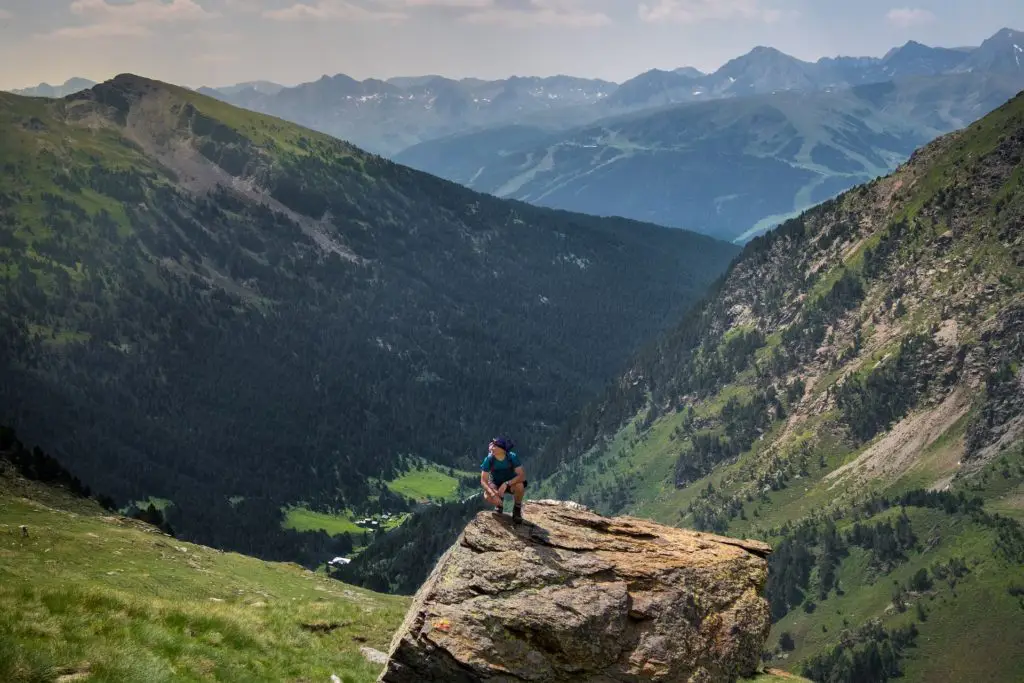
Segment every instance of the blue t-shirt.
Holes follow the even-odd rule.
[[[518,456],[514,451],[509,451],[503,461],[495,458],[492,454],[488,453],[481,465],[481,471],[490,472],[495,483],[499,485],[505,482],[512,480],[516,475],[514,470],[521,466]]]

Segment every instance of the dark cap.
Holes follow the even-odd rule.
[[[494,437],[490,442],[506,451],[510,451],[514,448],[515,444],[509,439],[504,438],[500,437]]]

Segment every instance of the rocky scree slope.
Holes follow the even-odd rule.
[[[1020,95],[978,122],[922,148],[894,173],[845,193],[753,241],[686,321],[643,351],[631,369],[555,437],[534,471],[548,476],[538,495],[571,497],[609,514],[623,512],[701,529],[762,538],[775,546],[769,583],[776,637],[788,636],[770,653],[817,680],[886,680],[903,672],[912,680],[1017,679],[1024,664],[1009,636],[1024,627],[1024,612],[1018,604],[1024,537],[1016,521],[1024,515],[1024,97]]]
[[[769,626],[769,606],[761,595],[767,576],[765,557],[771,552],[766,544],[680,530],[637,519],[602,517],[580,505],[563,501],[530,501],[524,507],[526,524],[516,525],[492,512],[479,512],[439,561],[415,598],[392,644],[389,659],[379,680],[384,683],[500,681],[605,681],[675,680],[728,681],[754,674]]]
[[[731,245],[654,226],[550,211],[488,197],[393,163],[317,133],[155,81],[127,74],[67,99],[50,101],[0,94],[0,282],[5,298],[0,313],[0,418],[56,455],[87,483],[123,502],[156,496],[174,501],[172,525],[190,539],[295,560],[294,536],[280,529],[281,506],[303,500],[309,507],[360,510],[371,498],[378,509],[392,504],[381,482],[391,478],[399,452],[463,467],[469,447],[499,430],[515,431],[523,442],[538,442],[599,382],[617,372],[642,338],[663,329],[689,305],[735,253]]]

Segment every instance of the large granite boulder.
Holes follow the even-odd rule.
[[[481,511],[441,558],[415,598],[401,628],[392,641],[388,661],[379,681],[389,683],[558,682],[688,681],[694,683],[731,681],[754,672],[770,627],[769,605],[760,595],[766,581],[769,545],[678,529],[628,517],[606,518],[574,503],[539,501],[524,505],[526,524],[514,526],[509,517]]]

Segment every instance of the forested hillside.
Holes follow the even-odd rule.
[[[295,559],[296,535],[281,528],[283,505],[358,511],[396,499],[384,483],[398,474],[398,456],[417,456],[463,469],[476,464],[480,449],[497,430],[513,432],[526,447],[535,447],[595,387],[618,371],[638,342],[676,320],[736,253],[733,247],[707,238],[618,219],[600,219],[501,201],[392,163],[325,136],[165,84],[125,75],[63,100],[50,101],[0,94],[0,280],[5,300],[0,315],[0,419],[59,457],[83,481],[123,502],[156,498],[171,501],[171,525],[184,537],[265,556]]]
[[[533,496],[571,498],[611,513],[629,513],[690,527],[768,540],[773,546],[768,593],[774,618],[772,662],[821,682],[1018,680],[1024,675],[1019,635],[1024,629],[1024,537],[1019,522],[1024,516],[1024,102],[1023,93],[980,121],[919,150],[896,172],[843,194],[753,241],[687,320],[643,351],[632,368],[553,439],[534,471],[548,476]]]

